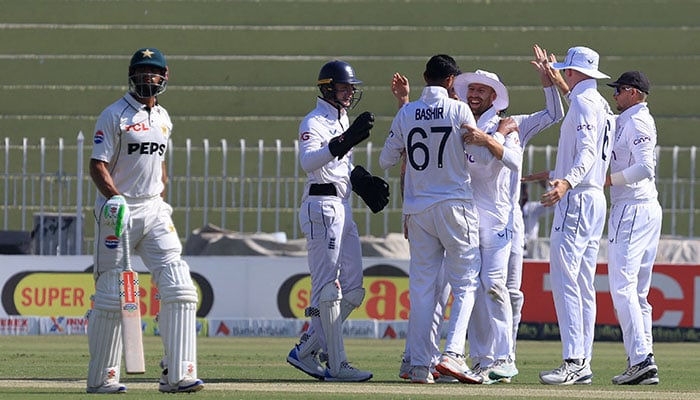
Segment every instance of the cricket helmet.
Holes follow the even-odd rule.
[[[165,57],[160,51],[154,48],[143,48],[136,51],[131,59],[129,67],[129,92],[141,98],[148,98],[156,96],[162,93],[166,90],[168,79],[168,69]],[[147,66],[154,67],[160,70],[160,74],[150,73],[136,73],[137,67]],[[161,78],[157,83],[153,78],[157,76]]]
[[[354,70],[351,65],[343,61],[335,60],[324,64],[319,73],[317,83],[323,98],[340,107],[346,107],[339,103],[336,97],[336,89],[335,84],[345,84],[358,85],[363,84],[361,80],[357,79]],[[353,107],[360,101],[362,95],[362,90],[355,88],[349,109]]]

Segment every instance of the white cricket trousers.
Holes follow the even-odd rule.
[[[309,196],[307,201],[301,205],[299,215],[301,228],[307,240],[308,259],[311,281],[311,306],[318,307],[321,288],[337,279],[340,283],[342,292],[348,292],[362,287],[363,275],[361,245],[356,224],[352,219],[352,212],[348,202],[334,196]]]
[[[434,314],[436,307],[436,280],[439,275],[439,269],[444,267],[446,278],[452,289],[453,298],[445,347],[445,351],[464,354],[467,328],[472,311],[477,287],[480,262],[477,213],[473,202],[455,199],[440,202],[418,214],[413,214],[407,217],[410,254],[410,269],[409,276],[411,309],[409,319],[408,345],[411,351],[411,365],[429,367],[433,353],[430,338]]]
[[[562,343],[562,351],[563,359],[591,359],[596,315],[596,303],[594,281],[600,239],[604,229],[607,205],[603,190],[590,188],[581,189],[577,188],[569,191],[555,206],[550,243],[550,280]]]
[[[508,263],[511,247],[512,230],[485,227],[481,226],[479,235],[481,257],[480,284],[477,294],[473,314],[468,328],[469,352],[473,365],[479,364],[484,368],[489,366],[496,360],[504,360],[511,356],[513,348],[512,340],[513,318],[509,292],[507,286]]]
[[[608,273],[611,295],[622,331],[625,350],[631,366],[643,361],[649,353],[653,353],[652,326],[652,307],[647,300],[652,278],[652,270],[658,247],[662,222],[662,210],[658,200],[643,202],[625,202],[615,204],[611,207],[608,230]]]

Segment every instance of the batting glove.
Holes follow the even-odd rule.
[[[110,198],[105,204],[103,208],[103,221],[106,226],[114,229],[114,236],[121,237],[125,229],[127,229],[130,225],[130,214],[128,206],[124,197],[120,195],[117,195]]]

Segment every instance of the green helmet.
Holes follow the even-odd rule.
[[[154,48],[143,48],[136,51],[131,59],[129,67],[129,92],[141,98],[147,98],[156,96],[164,92],[166,89],[168,78],[168,69],[165,57],[160,51]],[[151,66],[160,69],[160,74],[146,73],[142,73],[136,74],[136,69],[142,66]],[[155,74],[161,77],[160,82],[156,83],[152,79]]]

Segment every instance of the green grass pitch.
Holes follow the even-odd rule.
[[[539,384],[538,371],[556,368],[560,362],[561,347],[558,341],[519,341],[517,363],[520,373],[511,384],[483,385],[446,384],[424,385],[411,385],[397,377],[404,340],[346,339],[346,347],[350,360],[359,368],[372,370],[374,378],[366,383],[326,383],[313,380],[286,363],[286,355],[295,342],[295,338],[199,338],[198,343],[198,374],[206,383],[205,390],[192,395],[199,399],[417,399],[468,398],[474,397],[506,400],[556,398],[579,399],[697,399],[700,395],[700,387],[694,377],[698,359],[692,355],[700,354],[700,343],[656,343],[655,348],[661,384],[654,386],[615,386],[610,381],[611,377],[622,372],[627,367],[622,343],[608,342],[595,343],[593,365],[594,378],[591,386],[552,387]],[[0,399],[87,399],[95,396],[85,394],[85,381],[88,359],[87,338],[83,336],[52,336],[16,337],[4,336],[0,342]],[[122,381],[129,388],[125,398],[163,399],[156,389],[159,372],[158,364],[163,350],[158,337],[145,337],[147,371],[145,375],[122,375]]]

